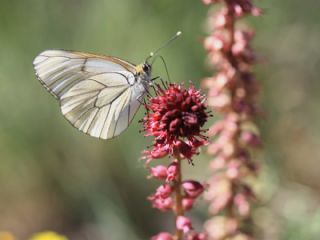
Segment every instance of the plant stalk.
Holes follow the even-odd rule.
[[[181,189],[182,179],[181,162],[181,158],[178,153],[177,155],[176,153],[176,158],[178,167],[178,171],[177,176],[174,187],[175,189],[175,205],[176,223],[177,221],[178,216],[183,216],[184,214],[184,210],[182,204],[182,200],[183,198]],[[174,240],[182,240],[183,238],[183,231],[177,229],[176,232],[176,239]]]

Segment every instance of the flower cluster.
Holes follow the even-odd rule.
[[[252,66],[258,60],[250,45],[254,33],[246,29],[237,29],[236,22],[239,18],[248,15],[257,16],[261,14],[261,10],[254,6],[251,0],[202,0],[206,4],[222,3],[222,7],[209,15],[210,34],[204,41],[204,47],[208,53],[209,64],[218,70],[216,74],[203,80],[204,87],[208,89],[208,105],[218,112],[222,114],[222,119],[214,124],[210,129],[208,134],[215,137],[213,141],[208,148],[209,153],[215,157],[210,165],[214,175],[209,180],[209,188],[204,197],[210,202],[209,211],[213,216],[205,225],[206,231],[212,240],[232,240],[236,239],[247,240],[253,237],[252,230],[248,224],[251,220],[251,210],[255,195],[247,179],[255,177],[258,172],[257,163],[252,160],[252,150],[260,146],[261,142],[258,129],[253,120],[255,116],[261,112],[257,105],[258,84],[252,72]]]
[[[201,128],[204,124],[209,116],[203,103],[204,97],[192,86],[187,89],[180,85],[174,84],[170,84],[164,89],[157,85],[157,96],[150,99],[148,104],[146,106],[147,114],[143,121],[146,136],[153,136],[155,139],[152,150],[144,152],[149,156],[149,159],[162,158],[168,155],[174,156],[175,152],[179,152],[183,158],[191,159],[192,156],[197,153],[197,149],[206,143],[206,138],[203,134]]]
[[[150,172],[150,178],[158,179],[164,182],[147,199],[151,201],[153,207],[163,212],[168,211],[173,211],[176,217],[175,222],[176,233],[172,234],[167,232],[162,232],[152,237],[151,240],[180,240],[184,239],[193,240],[202,240],[206,239],[205,233],[198,233],[194,231],[190,219],[183,214],[192,208],[195,201],[204,191],[204,187],[200,182],[192,180],[182,180],[181,164],[184,158],[191,162],[194,155],[198,152],[198,148],[208,142],[203,134],[202,128],[208,117],[208,113],[204,104],[204,97],[192,86],[186,89],[183,85],[173,84],[169,84],[163,88],[159,86],[156,87],[156,96],[149,99],[145,106],[147,113],[142,122],[145,130],[145,135],[154,137],[154,141],[150,150],[144,152]],[[162,158],[168,155],[172,160],[168,166],[158,164],[149,168],[149,163],[154,159]]]

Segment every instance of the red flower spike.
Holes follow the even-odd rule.
[[[253,0],[201,0],[205,5],[219,3],[221,8],[214,11],[209,10],[208,24],[210,32],[203,42],[204,48],[207,52],[209,63],[215,70],[214,74],[203,79],[202,85],[208,90],[207,105],[221,115],[221,119],[209,128],[208,135],[213,138],[208,147],[208,153],[213,156],[213,161],[209,164],[212,174],[208,181],[208,187],[204,197],[209,201],[209,213],[214,216],[204,225],[209,239],[219,240],[226,239],[234,239],[253,240],[254,229],[252,223],[252,209],[255,198],[252,179],[256,179],[260,165],[253,158],[255,150],[262,145],[259,131],[254,123],[255,117],[262,113],[258,103],[259,84],[254,75],[253,71],[258,59],[251,45],[255,33],[237,22],[242,18],[248,15],[257,16],[261,15],[261,10],[253,5]],[[199,239],[189,234],[189,239]],[[188,191],[184,190],[187,196]]]
[[[153,144],[148,151],[144,151],[144,156],[143,158],[147,160],[147,164],[154,159],[162,158],[168,155],[174,160],[167,166],[160,165],[150,168],[150,176],[157,179],[164,180],[165,183],[159,186],[154,194],[148,197],[151,202],[153,207],[161,211],[173,211],[176,216],[176,232],[174,236],[168,233],[163,232],[151,238],[151,240],[191,239],[196,240],[204,240],[203,235],[191,232],[192,226],[191,222],[187,217],[183,216],[184,212],[191,209],[195,200],[203,191],[203,187],[200,183],[191,180],[183,182],[181,165],[183,159],[187,159],[191,164],[193,155],[198,154],[199,147],[207,144],[207,138],[202,134],[205,132],[202,128],[206,121],[209,115],[204,104],[204,97],[192,85],[187,88],[183,85],[171,83],[162,87],[157,85],[155,88],[156,95],[147,99],[145,106],[147,113],[142,121],[145,132],[145,136],[150,136],[154,138]]]

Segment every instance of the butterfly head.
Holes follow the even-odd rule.
[[[150,74],[151,72],[152,67],[151,64],[150,64],[146,62],[147,63],[142,64],[142,69],[145,73]]]
[[[148,63],[146,62],[142,64],[136,66],[136,70],[138,75],[146,75],[150,76],[151,74],[152,67],[151,64]]]

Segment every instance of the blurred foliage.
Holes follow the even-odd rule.
[[[0,230],[9,231],[22,240],[37,232],[49,229],[61,232],[72,240],[128,239],[135,240],[146,239],[155,232],[172,227],[170,214],[160,214],[152,209],[145,199],[155,186],[145,180],[147,173],[139,159],[141,151],[148,145],[148,141],[138,131],[142,127],[137,123],[144,111],[140,111],[129,130],[113,141],[101,141],[82,134],[70,126],[60,114],[58,104],[41,86],[34,76],[32,60],[40,52],[46,49],[71,49],[117,56],[136,63],[142,62],[150,52],[178,30],[183,30],[183,37],[162,52],[168,65],[171,76],[176,82],[192,80],[198,86],[201,79],[210,73],[205,65],[205,55],[201,42],[205,32],[205,20],[208,9],[200,1],[140,0],[30,0],[26,1],[12,0],[0,0],[0,114],[1,118],[0,137]],[[255,218],[264,239],[299,240],[303,239],[318,240],[320,236],[320,217],[319,202],[320,180],[318,162],[320,154],[319,142],[319,91],[318,72],[320,61],[319,1],[313,0],[303,2],[296,0],[270,1],[256,1],[265,11],[265,15],[259,18],[252,18],[248,21],[257,31],[255,46],[260,53],[261,63],[257,68],[257,74],[263,89],[262,103],[266,112],[266,117],[260,121],[265,141],[265,152],[258,160],[266,161],[259,189],[264,205],[257,210]],[[195,161],[196,167],[186,169],[188,175],[206,179],[208,157],[204,153]],[[201,201],[193,213],[199,224],[206,218],[206,205]],[[156,65],[155,74],[165,75],[165,71],[159,61]]]

